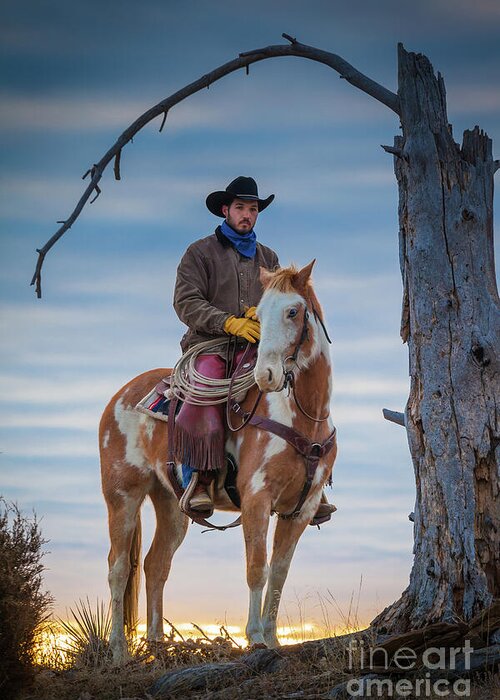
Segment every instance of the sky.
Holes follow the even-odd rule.
[[[332,416],[338,430],[339,450],[330,497],[339,510],[321,531],[309,527],[299,544],[284,592],[281,621],[305,619],[343,628],[354,594],[357,621],[367,623],[407,586],[412,559],[412,526],[407,517],[414,507],[414,477],[404,429],[382,419],[382,407],[403,411],[409,388],[407,349],[400,340],[401,283],[398,254],[397,188],[391,157],[380,148],[400,132],[396,115],[322,65],[292,57],[267,60],[225,78],[171,110],[161,135],[159,119],[144,129],[122,152],[122,181],[116,182],[108,171],[101,182],[102,193],[49,254],[43,270],[43,299],[37,300],[30,284],[39,248],[71,212],[84,189],[81,175],[108,150],[122,131],[149,107],[241,52],[283,42],[282,32],[340,56],[390,90],[397,91],[397,43],[427,55],[446,80],[449,118],[458,142],[464,129],[480,125],[494,141],[494,157],[500,156],[500,7],[495,0],[448,0],[394,1],[254,0],[251,5],[223,0],[75,2],[59,0],[12,2],[1,3],[0,42],[0,144],[3,168],[0,176],[1,298],[0,493],[27,513],[37,512],[47,544],[45,584],[55,597],[55,613],[62,616],[80,598],[107,600],[107,517],[100,484],[96,428],[103,408],[118,388],[144,370],[176,363],[183,328],[171,305],[176,266],[188,243],[213,232],[217,222],[204,206],[206,195],[241,175],[255,177],[262,197],[275,192],[276,200],[257,220],[257,238],[278,251],[281,263],[304,265],[315,257],[314,285],[327,317],[334,370]],[[245,623],[247,601],[241,530],[205,534],[194,524],[176,556],[165,592],[165,615],[173,621]],[[144,508],[144,543],[151,539],[154,523],[149,503]]]

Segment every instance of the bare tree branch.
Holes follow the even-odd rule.
[[[325,64],[339,73],[341,77],[387,106],[397,114],[400,113],[398,96],[361,73],[339,56],[313,47],[301,44],[293,37],[283,33],[284,38],[291,42],[290,45],[274,45],[240,54],[239,57],[220,66],[166,98],[145,112],[126,129],[98,163],[88,170],[84,177],[91,176],[91,181],[72,213],[43,247],[37,250],[39,256],[31,284],[36,286],[37,297],[41,299],[41,271],[46,254],[73,224],[94,191],[96,195],[89,201],[94,202],[101,192],[98,184],[104,171],[110,162],[115,158],[114,171],[116,180],[120,179],[120,158],[123,147],[147,124],[159,115],[163,114],[160,132],[163,128],[168,111],[175,105],[227,75],[242,68],[248,69],[251,64],[274,57],[289,56],[301,57]]]
[[[391,410],[383,408],[383,415],[386,420],[390,421],[402,426],[405,426],[405,418],[404,413]]]
[[[401,149],[393,146],[383,145],[381,145],[381,146],[385,152],[392,154],[398,158],[404,158],[403,154]]]
[[[114,173],[116,181],[121,179],[120,168],[121,153],[121,149],[116,153],[114,167]]]

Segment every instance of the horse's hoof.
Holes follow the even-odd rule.
[[[268,645],[266,643],[262,642],[258,642],[251,644],[249,647],[249,651],[254,651],[258,649],[267,649],[268,647]]]

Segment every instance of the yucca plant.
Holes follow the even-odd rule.
[[[59,624],[67,637],[66,646],[62,651],[66,654],[71,666],[98,667],[109,663],[112,658],[109,642],[111,627],[111,618],[109,606],[105,606],[103,602],[96,601],[94,608],[87,597],[85,601],[81,600],[75,604],[75,608],[70,608],[71,619],[67,621],[59,620]]]

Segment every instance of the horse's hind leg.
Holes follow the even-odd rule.
[[[270,566],[265,599],[263,613],[263,626],[265,643],[272,648],[279,646],[276,631],[276,622],[282,591],[296,546],[299,539],[310,519],[309,514],[307,518],[301,517],[297,519],[288,520],[278,519],[274,535],[272,556]]]
[[[139,575],[138,564],[135,564],[135,569],[131,571],[131,549],[134,541],[140,549],[140,509],[145,493],[140,492],[134,495],[123,495],[115,494],[111,497],[106,498],[108,507],[109,527],[111,546],[108,558],[109,570],[108,578],[111,596],[112,627],[110,637],[110,646],[112,650],[114,663],[119,663],[127,657],[127,644],[124,629],[124,599],[128,584],[134,588],[134,597],[138,589],[136,584]],[[129,625],[135,622],[128,620]]]
[[[144,566],[146,582],[147,610],[147,639],[152,640],[161,640],[163,636],[163,589],[170,570],[173,555],[184,539],[188,525],[188,518],[180,511],[176,497],[155,478],[155,483],[149,494],[154,506],[156,517],[156,528],[154,538],[150,549],[145,558]]]

